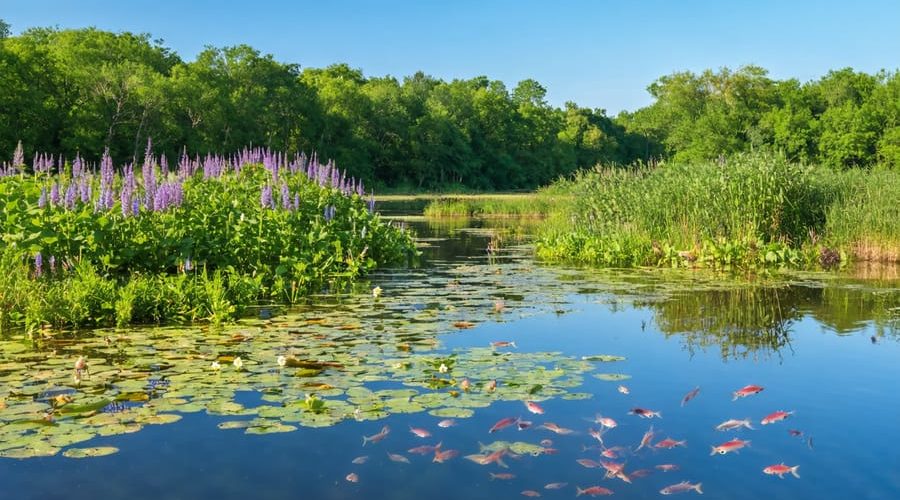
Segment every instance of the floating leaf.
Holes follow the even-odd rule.
[[[630,375],[614,373],[602,373],[598,374],[594,374],[593,376],[598,379],[605,381],[620,381],[630,379],[631,377]]]
[[[110,446],[106,446],[104,447],[80,448],[71,448],[64,451],[63,456],[70,458],[82,458],[101,457],[117,453],[120,449]]]
[[[582,360],[586,361],[605,362],[612,362],[623,361],[627,359],[621,356],[611,355],[607,355],[603,354],[601,355],[596,355],[582,356]]]
[[[428,413],[433,416],[441,418],[468,418],[473,416],[475,412],[469,408],[451,407],[439,408],[441,409],[430,410]]]

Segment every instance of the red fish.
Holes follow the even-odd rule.
[[[679,466],[675,464],[660,464],[655,466],[655,468],[664,472],[675,471],[679,470]]]
[[[607,471],[607,477],[612,477],[624,472],[625,464],[611,461],[601,461],[600,463],[603,468]]]
[[[540,427],[551,431],[557,434],[562,435],[566,435],[575,432],[570,429],[560,427],[552,422],[548,422],[540,426]]]
[[[495,423],[493,427],[489,431],[489,433],[493,433],[503,429],[518,422],[519,418],[507,417]]]
[[[750,440],[745,441],[736,438],[729,441],[718,446],[713,446],[710,455],[720,454],[724,455],[730,452],[736,452],[740,449],[750,445]]]
[[[779,478],[784,479],[784,474],[791,473],[795,478],[800,478],[798,471],[799,465],[791,467],[781,463],[782,464],[772,465],[764,468],[763,471],[766,474],[779,476]]]
[[[495,341],[490,343],[491,347],[497,348],[501,348],[510,347],[517,348],[517,347],[514,341]]]
[[[603,427],[610,429],[617,427],[617,423],[614,419],[607,417],[603,417],[598,414],[595,418],[595,423],[597,423]]]
[[[679,446],[686,447],[686,440],[678,441],[674,440],[670,438],[667,438],[660,441],[653,446],[657,448],[661,448],[670,449]]]
[[[733,401],[742,398],[758,393],[764,390],[764,388],[760,386],[754,385],[748,385],[744,387],[733,393]]]
[[[569,484],[566,482],[558,482],[554,483],[545,484],[544,489],[550,490],[554,490],[561,489],[567,486]]]
[[[522,490],[521,495],[528,497],[539,497],[542,495],[538,492],[533,490]]]
[[[601,453],[602,457],[613,459],[618,458],[620,450],[621,452],[624,448],[616,446],[609,448],[604,448]]]
[[[702,483],[692,484],[686,481],[682,481],[681,483],[674,484],[666,487],[659,491],[663,495],[669,495],[674,494],[681,493],[693,490],[699,494],[703,494],[701,487]]]
[[[415,428],[410,426],[409,428],[410,432],[420,438],[426,438],[431,436],[431,434],[428,430],[421,428]]]
[[[344,478],[349,482],[356,483],[360,480],[359,479],[358,475],[354,473],[350,473]]]
[[[366,463],[370,457],[366,456],[360,456],[353,459],[351,463],[359,465]]]
[[[543,447],[540,451],[541,454],[548,455],[554,455],[559,453],[559,450],[555,448],[547,447]]]
[[[434,450],[434,456],[432,462],[437,463],[442,463],[453,458],[457,457],[460,453],[456,450],[447,450],[443,451],[438,448]]]
[[[637,478],[642,478],[652,474],[653,471],[649,469],[638,469],[640,470],[633,471],[630,475],[630,477]]]
[[[426,455],[440,449],[440,444],[436,445],[438,446],[433,446],[425,445],[409,449],[407,451],[412,454]]]
[[[637,407],[638,408],[633,408],[628,412],[631,414],[636,415],[643,418],[654,418],[652,417],[662,418],[661,412]]]
[[[635,453],[640,450],[646,447],[649,447],[653,438],[655,434],[652,425],[644,434],[638,448],[635,449]]]
[[[395,454],[391,453],[387,453],[389,459],[392,461],[400,463],[404,463],[408,464],[411,462],[404,456],[399,454]]]
[[[442,428],[446,428],[451,427],[456,425],[456,423],[454,419],[446,419],[441,421],[437,424],[437,426]]]
[[[626,395],[630,394],[630,392],[629,388],[623,385],[619,385],[617,389],[618,391],[619,392]]]
[[[515,478],[516,476],[514,474],[508,473],[490,473],[490,479],[492,480],[496,479],[505,480],[510,480]]]
[[[770,414],[765,417],[761,420],[762,425],[766,425],[774,423],[780,421],[784,420],[795,413],[792,411],[784,411],[780,410]]]
[[[368,442],[377,443],[381,441],[389,434],[390,430],[389,426],[385,425],[379,433],[373,435],[368,437],[364,436],[363,439],[363,446],[365,446]]]
[[[553,445],[553,441],[549,439],[544,439],[540,441],[540,445],[543,447],[550,447]]]
[[[531,401],[527,401],[526,400],[525,405],[529,412],[533,413],[534,414],[544,414],[544,412],[543,408],[536,403]]]
[[[592,438],[596,439],[602,446],[604,444],[603,435],[602,431],[598,431],[593,429],[589,429],[589,434]]]
[[[683,407],[690,401],[698,395],[700,391],[700,387],[699,386],[687,393],[683,398],[681,402],[681,406]]]
[[[576,487],[577,492],[576,497],[583,495],[595,496],[608,495],[612,495],[613,491],[610,490],[601,486],[592,486],[587,488]]]

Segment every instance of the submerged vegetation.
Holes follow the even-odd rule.
[[[662,163],[630,169],[600,167],[578,174],[574,179],[560,181],[556,188],[571,193],[570,201],[555,213],[543,231],[537,246],[538,257],[548,260],[607,266],[713,266],[718,267],[807,266],[836,267],[849,259],[895,261],[900,255],[900,173],[889,170],[837,170],[794,163],[779,155],[747,154],[716,162],[690,164]]]
[[[79,326],[171,321],[227,320],[258,301],[295,303],[312,292],[351,281],[377,265],[404,263],[415,253],[411,238],[404,230],[383,222],[373,210],[373,199],[365,199],[362,183],[345,175],[334,166],[301,155],[291,158],[259,149],[245,150],[230,157],[183,158],[172,171],[163,159],[154,158],[149,147],[142,166],[126,165],[117,173],[109,156],[104,156],[97,172],[78,157],[69,164],[40,155],[26,174],[21,154],[0,175],[0,202],[4,216],[0,223],[3,248],[0,258],[0,326],[25,325],[31,330],[45,324]]]

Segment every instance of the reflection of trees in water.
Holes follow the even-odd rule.
[[[873,327],[875,336],[897,336],[900,323],[900,291],[896,288],[873,288],[873,282],[863,284],[834,283],[823,287],[797,286],[749,287],[674,293],[669,299],[652,304],[660,330],[665,334],[682,336],[689,350],[718,346],[724,359],[774,354],[790,344],[792,323],[807,315],[838,334],[847,334],[860,331],[869,326]]]
[[[742,358],[777,352],[790,343],[790,327],[793,321],[801,316],[793,296],[784,288],[747,287],[735,289],[700,291],[675,294],[670,299],[653,304],[657,326],[667,335],[682,335],[689,350],[719,346],[723,359]]]

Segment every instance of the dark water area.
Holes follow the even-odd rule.
[[[453,219],[437,222],[411,217],[403,219],[420,237],[425,262],[419,269],[378,271],[369,280],[383,292],[330,297],[266,320],[249,319],[218,333],[205,328],[106,330],[35,340],[14,336],[0,339],[0,439],[0,499],[361,498],[518,498],[528,489],[548,498],[575,498],[578,487],[602,486],[614,492],[614,498],[660,498],[662,488],[684,481],[701,484],[705,498],[900,498],[895,445],[900,408],[894,385],[900,377],[900,280],[890,267],[858,277],[852,271],[733,279],[692,271],[566,269],[540,265],[530,257],[528,222]],[[460,454],[441,463],[406,450],[436,443]],[[620,463],[629,482],[577,463],[581,459]],[[112,455],[81,459],[65,457],[66,449],[116,446]],[[124,403],[101,410],[64,413],[66,406],[113,399]],[[711,448],[737,437],[751,443],[737,452],[710,456]],[[71,363],[87,352],[91,373],[75,384]],[[748,419],[754,430],[716,431],[716,426],[729,419]],[[500,457],[507,467],[465,458],[508,448]],[[762,470],[780,463],[800,468],[781,479]],[[507,417],[532,423],[488,433],[494,424]],[[590,431],[601,429],[598,414],[618,423],[602,434],[603,448]],[[780,410],[791,413],[785,420],[763,425],[761,419]],[[751,384],[763,391],[734,400],[733,392]],[[634,407],[660,412],[661,418],[643,418],[629,413]],[[386,425],[391,429],[382,441],[363,444],[363,436],[374,436]],[[56,407],[53,426],[32,423]],[[654,446],[666,437],[686,444],[669,449]],[[635,451],[652,425],[654,436],[649,447]],[[550,423],[573,432],[560,435],[541,426]],[[75,397],[71,403],[52,402],[61,392]],[[537,402],[544,414],[528,411],[525,400]],[[436,425],[451,414],[456,425],[444,428]],[[432,436],[418,438],[409,427],[426,429]],[[403,454],[410,463],[392,461],[387,453]],[[682,406],[683,396],[699,386],[698,394]],[[300,361],[279,367],[277,355]],[[160,421],[160,415],[179,415],[177,422]],[[679,470],[662,472],[662,464],[675,464]],[[544,489],[549,483],[568,483],[558,489]],[[513,474],[509,479],[492,478],[491,474]],[[501,340],[516,346],[490,347]]]

